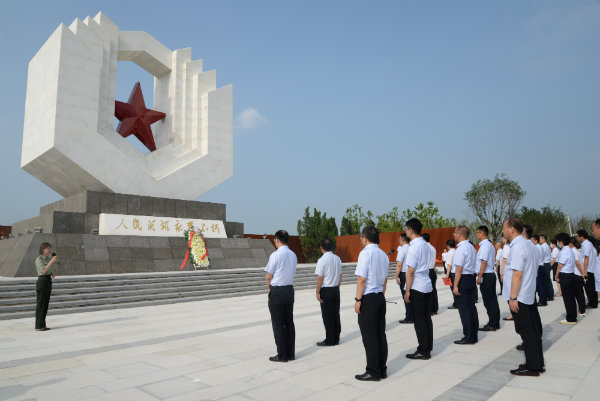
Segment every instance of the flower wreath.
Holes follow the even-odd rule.
[[[188,248],[184,262],[181,267],[182,270],[184,266],[187,262],[188,256],[195,269],[199,267],[208,267],[210,263],[208,257],[208,253],[204,236],[202,235],[201,231],[187,230],[183,233],[185,237],[188,242]]]

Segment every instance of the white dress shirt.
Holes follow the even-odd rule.
[[[364,287],[363,295],[382,292],[384,283],[387,279],[389,268],[389,259],[386,253],[380,249],[377,244],[369,244],[359,253],[358,261],[354,275],[366,278],[365,289]]]
[[[427,242],[421,237],[418,237],[410,241],[410,246],[406,257],[405,264],[409,267],[414,269],[414,275],[411,290],[415,290],[424,293],[430,293],[433,289],[431,281],[429,277],[429,269],[431,254],[431,252]]]
[[[558,261],[559,264],[563,264],[563,268],[561,269],[561,273],[574,273],[575,267],[575,256],[573,252],[570,247],[566,246],[560,250]]]
[[[517,297],[518,302],[529,305],[533,305],[535,298],[537,273],[538,267],[538,256],[537,251],[533,243],[529,240],[524,239],[521,235],[511,241],[510,246],[509,258],[505,266],[503,285],[503,298],[508,301],[510,298],[512,283],[512,279],[514,271],[522,271],[521,285]]]
[[[596,274],[596,262],[597,256],[596,251],[593,245],[590,241],[586,239],[581,245],[581,251],[583,260],[586,256],[589,258],[588,267],[588,272]],[[582,266],[583,269],[583,263]]]
[[[290,250],[288,246],[283,245],[270,255],[268,264],[265,269],[265,271],[273,275],[271,282],[271,286],[282,286],[293,285],[297,262],[297,258],[294,252]]]
[[[453,261],[456,250],[456,248],[452,248],[447,252],[446,259],[446,264],[447,268],[451,269],[451,273],[455,273],[455,268],[453,265]]]
[[[402,263],[402,265],[401,272],[406,272],[407,268],[405,261],[407,253],[409,248],[409,244],[406,244],[402,246],[399,246],[397,251],[398,255],[396,261]]]
[[[579,262],[581,268],[583,271],[583,256],[581,250],[574,247],[569,246],[573,252],[574,256],[575,262],[574,274],[581,277],[582,275],[578,268],[577,267],[577,262]]]
[[[541,244],[541,245],[543,257],[543,264],[549,264],[551,260],[551,250],[548,244],[546,243]]]
[[[507,243],[503,248],[503,254],[502,256],[504,260],[505,258],[507,262],[506,262],[505,266],[507,265],[509,261],[510,251],[510,244]]]
[[[543,251],[541,247],[541,244],[537,243],[539,244],[534,244],[536,248],[538,255],[538,266],[543,266]]]
[[[434,246],[429,243],[428,243],[431,253],[431,257],[429,267],[429,269],[433,269],[435,268],[436,258],[437,252]]]
[[[479,243],[479,249],[477,253],[476,273],[479,274],[481,266],[481,264],[484,260],[487,262],[485,268],[484,273],[494,273],[495,249],[492,243],[487,239],[485,239]]]
[[[555,259],[555,264],[556,262],[557,264],[560,253],[560,251],[557,247],[553,247],[551,253],[551,259]]]
[[[322,287],[337,287],[339,284],[339,279],[342,272],[342,266],[341,259],[330,251],[327,252],[318,260],[315,272],[315,275],[323,277],[323,282]]]
[[[495,259],[499,266],[501,265],[503,257],[503,249],[501,248],[496,251],[496,259]]]
[[[453,259],[453,271],[455,271],[457,266],[462,266],[462,275],[469,275],[476,274],[477,269],[476,266],[477,253],[473,245],[467,240],[462,240],[457,246],[456,252]]]

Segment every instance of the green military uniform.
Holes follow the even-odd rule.
[[[46,267],[52,258],[52,256],[45,257],[41,255],[35,260],[36,269],[38,274],[38,279],[36,284],[37,300],[35,329],[41,329],[46,327],[46,321],[45,321],[48,309],[50,297],[52,289],[52,283],[51,276],[52,270],[51,268],[44,272],[43,271]]]

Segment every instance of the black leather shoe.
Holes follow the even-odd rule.
[[[461,340],[454,341],[454,344],[461,345],[472,345],[478,343],[475,341],[470,341],[465,339],[461,339]]]
[[[484,327],[477,329],[480,331],[496,331],[497,329],[496,327],[488,326],[484,326]]]
[[[449,309],[459,309],[455,306],[452,305],[447,308]]]
[[[544,307],[542,306],[547,306],[547,303],[537,303],[537,306],[541,306]]]
[[[399,323],[402,324],[413,324],[414,322],[414,321],[406,319],[402,320],[400,320]]]
[[[406,354],[406,358],[416,360],[428,360],[431,358],[430,355],[426,355],[421,353],[417,351],[417,352],[410,354]]]
[[[319,346],[330,346],[334,344],[331,344],[327,343],[324,339],[322,342],[317,342],[316,345]]]
[[[385,370],[381,375],[381,379],[387,379],[388,375],[387,377],[387,373]]]
[[[516,346],[516,349],[520,351],[524,351],[525,349],[523,344],[518,344],[520,345]]]
[[[278,356],[272,356],[274,357],[269,357],[269,360],[273,362],[288,362],[288,359],[285,359]]]
[[[367,372],[364,373],[360,375],[355,375],[355,379],[362,381],[380,381],[380,377],[376,377]]]
[[[533,377],[541,375],[539,371],[525,368],[517,368],[519,369],[510,370],[510,373],[517,376],[529,376]]]
[[[536,370],[541,373],[545,373],[545,368],[541,368],[543,369],[533,369],[531,370]],[[524,364],[520,364],[519,367],[519,369],[525,369],[526,367],[526,365]]]

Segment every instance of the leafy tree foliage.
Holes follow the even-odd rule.
[[[543,234],[547,235],[549,240],[553,238],[557,234],[561,232],[568,232],[567,215],[559,208],[554,208],[547,205],[540,209],[530,208],[523,206],[517,216],[525,223],[531,225],[536,234]]]
[[[420,203],[413,209],[407,209],[403,211],[400,220],[403,226],[406,221],[412,218],[416,218],[420,220],[424,229],[428,229],[450,227],[456,226],[458,222],[453,218],[445,218],[439,213],[439,209],[433,201],[428,201],[426,204]],[[400,229],[403,230],[404,226]]]
[[[374,217],[373,213],[369,210],[365,213],[363,212],[362,207],[357,204],[355,204],[348,208],[347,208],[345,213],[341,221],[340,229],[341,235],[352,235],[359,234],[362,228],[369,225],[375,225],[373,218]]]
[[[322,213],[313,207],[313,215],[310,214],[310,207],[306,207],[304,215],[302,219],[298,220],[297,229],[304,255],[305,255],[307,262],[316,262],[321,255],[319,244],[324,238],[330,238],[334,243],[335,250],[335,238],[338,234],[338,229],[334,217],[327,217],[326,213]]]

